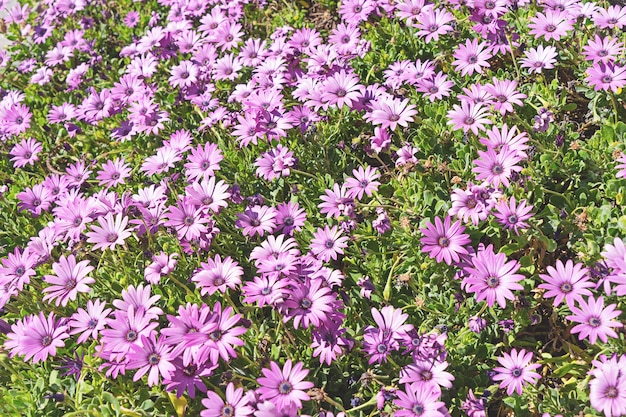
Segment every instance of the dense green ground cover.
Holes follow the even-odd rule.
[[[10,7],[2,27],[12,45],[0,55],[0,414],[4,416],[247,416],[337,415],[456,416],[626,415],[626,359],[623,327],[626,289],[626,157],[624,35],[626,9],[603,2],[478,0],[441,2],[373,0],[279,2],[196,0],[126,1],[53,0]]]

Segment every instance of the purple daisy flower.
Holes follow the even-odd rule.
[[[105,328],[107,316],[113,311],[109,308],[105,308],[106,304],[98,299],[94,300],[88,300],[87,305],[87,310],[80,308],[72,316],[68,324],[71,329],[70,335],[80,334],[77,340],[77,344],[82,344],[90,337],[97,341],[99,332]]]
[[[514,231],[516,235],[519,235],[519,229],[526,229],[530,226],[525,222],[535,214],[530,212],[533,208],[533,205],[526,206],[526,200],[521,200],[518,205],[516,202],[515,197],[512,196],[509,202],[501,201],[495,207],[496,212],[494,214],[499,223],[506,228]]]
[[[525,57],[521,59],[521,68],[529,68],[529,72],[541,73],[545,69],[553,69],[558,56],[555,46],[546,46],[540,45],[536,48],[530,48],[524,52]]]
[[[125,179],[129,177],[131,170],[129,165],[125,163],[124,159],[117,158],[113,161],[109,160],[102,166],[102,170],[97,172],[96,179],[100,180],[99,185],[103,185],[108,188],[113,187],[119,184],[125,184]]]
[[[564,299],[570,308],[575,305],[575,301],[584,302],[583,296],[590,296],[593,294],[587,289],[594,287],[593,283],[589,281],[588,269],[581,263],[574,264],[572,260],[568,259],[564,265],[561,260],[557,260],[555,268],[551,266],[547,266],[546,270],[547,274],[538,274],[546,282],[537,286],[548,291],[543,296],[547,298],[554,297],[554,306],[559,306]]]
[[[51,313],[46,317],[42,311],[37,315],[32,315],[25,318],[12,326],[5,345],[10,351],[12,356],[17,354],[23,355],[26,362],[32,358],[33,363],[44,361],[50,356],[55,356],[57,349],[65,346],[64,340],[69,337],[67,324],[61,324],[63,320],[57,320],[55,314]]]
[[[271,233],[276,227],[276,209],[268,206],[254,205],[256,206],[249,207],[242,213],[238,213],[238,218],[235,222],[235,226],[243,230],[242,232],[244,236],[253,236],[256,234],[263,236],[266,232]]]
[[[507,188],[511,184],[509,180],[513,172],[520,172],[523,168],[516,164],[522,160],[515,150],[507,149],[503,149],[498,153],[492,149],[485,151],[478,151],[479,158],[474,160],[475,167],[471,170],[477,174],[476,178],[480,180],[484,180],[497,188],[501,184]]]
[[[413,116],[418,113],[415,106],[409,103],[409,99],[399,99],[389,96],[385,96],[376,102],[371,113],[370,120],[373,125],[379,125],[383,129],[388,128],[393,131],[399,125],[406,128],[410,122],[414,120]]]
[[[528,352],[524,349],[518,352],[517,349],[512,349],[510,353],[504,353],[502,357],[498,357],[498,362],[503,366],[494,368],[494,371],[499,373],[492,378],[496,381],[501,381],[500,388],[507,388],[507,395],[511,395],[515,391],[518,395],[522,395],[523,386],[529,383],[534,385],[542,376],[534,371],[542,366],[539,364],[529,364],[533,356],[532,352]]]
[[[199,287],[202,295],[210,295],[218,291],[225,294],[227,287],[234,290],[241,282],[241,277],[244,275],[243,268],[229,256],[222,260],[218,253],[214,260],[209,258],[207,263],[201,263],[201,269],[192,276],[192,281],[196,282],[197,287]]]
[[[471,40],[467,39],[465,45],[459,45],[457,49],[454,53],[454,58],[457,59],[451,63],[457,71],[461,71],[461,75],[473,75],[475,72],[481,74],[484,68],[490,67],[488,60],[493,56],[490,50],[490,45],[486,42],[479,42],[477,38]]]
[[[446,216],[443,223],[439,217],[435,217],[435,225],[428,221],[426,228],[420,229],[424,236],[420,241],[423,246],[421,252],[427,252],[431,258],[435,258],[437,262],[445,261],[449,266],[454,262],[460,262],[460,255],[466,255],[470,252],[463,246],[471,242],[469,236],[464,233],[465,227],[461,225],[460,220],[451,224],[451,216]]]
[[[116,245],[124,245],[125,239],[131,236],[130,230],[125,228],[128,223],[128,218],[121,213],[118,213],[114,219],[113,213],[109,212],[105,217],[99,217],[98,220],[99,226],[92,226],[91,231],[86,233],[87,238],[88,236],[87,242],[94,243],[93,250],[99,249],[106,250],[107,248],[114,250]]]
[[[249,396],[245,395],[242,387],[235,389],[234,385],[231,381],[226,388],[225,397],[225,401],[216,393],[212,391],[207,391],[207,398],[202,400],[205,409],[200,412],[200,417],[221,417],[225,416],[232,417],[244,417],[250,415],[254,412],[254,409],[250,406],[248,404],[250,400]]]
[[[375,181],[381,176],[376,169],[366,165],[365,167],[361,166],[357,169],[352,170],[354,177],[348,177],[345,182],[346,188],[348,189],[347,196],[359,200],[366,194],[367,196],[371,197],[373,192],[377,190],[381,182]]]
[[[33,138],[23,139],[19,144],[17,144],[13,147],[9,153],[12,157],[11,160],[13,163],[14,168],[18,168],[22,167],[26,165],[34,165],[35,162],[39,160],[38,155],[42,149],[42,145]]]
[[[282,305],[287,309],[284,319],[285,322],[292,318],[294,321],[294,328],[298,329],[301,323],[303,328],[308,328],[312,324],[316,327],[328,320],[328,316],[332,313],[335,308],[334,304],[336,296],[329,287],[324,286],[325,281],[320,278],[307,280],[303,283],[292,283],[292,287],[289,293],[289,298],[285,300]]]
[[[502,253],[495,254],[493,250],[493,246],[491,245],[471,257],[472,266],[465,267],[464,271],[469,275],[463,279],[462,286],[468,292],[476,294],[476,301],[486,300],[489,307],[491,307],[497,302],[502,309],[506,308],[506,299],[513,300],[514,296],[511,290],[524,290],[523,286],[517,283],[525,278],[523,275],[515,273],[520,269],[519,263],[514,260],[507,262],[506,255]]]
[[[611,304],[604,308],[604,299],[601,295],[597,300],[594,297],[590,296],[587,301],[579,301],[579,307],[569,307],[573,314],[566,317],[567,319],[579,324],[570,329],[572,334],[579,333],[579,341],[588,337],[591,344],[595,344],[598,338],[603,342],[607,343],[608,337],[617,338],[617,333],[612,329],[623,327],[623,323],[613,320],[621,314],[621,310],[616,310],[617,304]]]
[[[313,253],[317,258],[327,263],[331,259],[336,260],[338,255],[344,253],[343,249],[347,247],[348,237],[342,236],[342,231],[338,230],[337,226],[333,226],[331,230],[327,225],[324,229],[318,228],[314,235],[310,246]]]
[[[400,390],[396,390],[395,394],[398,398],[394,400],[394,404],[401,408],[394,413],[394,417],[442,417],[446,416],[439,410],[446,405],[440,399],[440,390],[434,390],[432,386],[416,383],[407,385],[405,391]]]
[[[303,380],[310,371],[303,368],[303,363],[299,362],[292,366],[292,360],[287,360],[282,370],[277,363],[273,361],[270,364],[270,369],[262,368],[263,377],[257,378],[258,383],[262,386],[256,389],[262,400],[269,400],[275,405],[277,409],[284,409],[288,407],[294,406],[298,408],[302,408],[302,401],[307,401],[310,399],[304,390],[315,387],[313,383]]]
[[[148,372],[148,385],[153,386],[159,384],[159,374],[165,381],[170,377],[175,368],[171,362],[173,358],[170,347],[165,344],[165,336],[161,335],[156,340],[156,333],[154,332],[148,336],[141,335],[141,344],[132,344],[127,356],[128,362],[127,369],[137,369],[132,381],[137,381]]]
[[[453,105],[453,110],[449,110],[447,115],[449,119],[448,123],[455,130],[464,129],[462,130],[467,133],[470,129],[475,135],[478,135],[478,130],[486,130],[485,124],[492,124],[493,122],[487,118],[490,116],[487,106],[486,108],[481,104],[473,104],[466,101],[462,101],[461,106],[457,105]]]
[[[75,300],[79,291],[85,293],[90,291],[89,284],[95,283],[94,279],[87,276],[95,267],[90,266],[88,260],[82,261],[77,263],[75,257],[71,254],[69,257],[61,256],[58,263],[53,263],[52,268],[56,275],[46,275],[43,277],[44,281],[52,285],[42,290],[45,294],[42,300],[56,300],[56,305],[66,306],[69,300]]]
[[[591,406],[595,409],[602,412],[608,417],[617,417],[626,414],[626,378],[623,374],[623,368],[616,366],[614,367],[605,367],[601,372],[597,372],[595,378],[589,382],[590,391],[589,396]]]

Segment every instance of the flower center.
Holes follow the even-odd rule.
[[[450,246],[450,239],[445,236],[441,236],[438,240],[438,245],[441,247],[445,248],[449,246]]]
[[[588,323],[590,326],[596,328],[600,326],[602,322],[599,317],[593,316],[589,318]]]
[[[75,279],[73,278],[71,278],[67,280],[65,284],[65,288],[68,290],[71,290],[75,288],[77,283]]]
[[[22,276],[25,272],[25,267],[21,266],[19,266],[15,269],[14,274],[16,276]]]
[[[261,290],[261,294],[264,295],[269,295],[271,292],[271,288],[269,287],[265,287]]]
[[[190,377],[195,375],[197,370],[197,368],[195,365],[191,364],[182,369],[183,374]]]
[[[468,57],[467,62],[470,64],[476,64],[478,60],[476,55],[470,55],[472,56]]]
[[[516,378],[520,377],[522,373],[522,370],[519,368],[515,368],[511,371],[511,375]]]
[[[495,276],[488,276],[486,281],[489,288],[494,288],[498,286],[500,282],[499,279],[499,277]]]
[[[283,223],[288,226],[292,226],[294,224],[294,220],[293,217],[287,216],[289,217],[285,217]]]
[[[499,175],[503,173],[503,167],[499,164],[495,164],[492,169],[492,173],[495,175]]]
[[[225,280],[221,277],[216,277],[213,282],[214,286],[220,286],[224,284],[225,282]]]
[[[300,307],[304,309],[310,309],[312,305],[312,301],[308,298],[303,298],[300,302]]]
[[[556,30],[556,26],[552,24],[550,24],[546,26],[545,29],[546,32],[554,32]]]
[[[573,288],[572,284],[568,282],[563,282],[565,283],[561,284],[560,289],[563,293],[568,293],[572,291],[573,289]]]
[[[337,98],[338,97],[345,97],[347,93],[346,92],[344,89],[340,89],[336,91]]]
[[[514,214],[513,214],[508,217],[508,221],[510,224],[514,224],[518,222],[518,217]]]
[[[396,114],[391,114],[389,117],[389,121],[390,121],[394,122],[399,120],[400,116]]]
[[[412,409],[413,413],[419,416],[419,415],[423,414],[424,410],[424,406],[420,403],[418,403],[414,405]]]
[[[52,337],[49,335],[45,335],[41,340],[41,345],[44,346],[49,346],[52,342]]]
[[[160,361],[161,356],[155,353],[153,353],[148,356],[148,363],[153,366],[158,364]]]
[[[133,330],[129,330],[126,335],[125,339],[129,342],[133,342],[137,340],[138,336],[136,332]]]
[[[334,244],[334,241],[332,240],[328,240],[326,241],[324,246],[328,249],[329,249],[333,248]]]
[[[475,118],[471,117],[467,117],[464,122],[465,122],[466,125],[471,125],[475,123]]]
[[[186,226],[190,226],[194,224],[194,218],[191,216],[186,216],[183,220],[184,225]]]
[[[605,396],[612,399],[617,397],[618,395],[618,391],[616,387],[614,386],[610,386],[606,388],[605,392]]]
[[[111,233],[107,235],[107,242],[112,243],[117,241],[118,237],[119,236],[115,233]]]
[[[612,81],[612,77],[608,75],[604,75],[601,79],[602,82],[605,83],[611,83]]]
[[[283,395],[286,395],[290,393],[293,389],[293,388],[292,384],[288,381],[283,381],[279,384],[278,389],[279,393]]]
[[[230,417],[234,416],[235,412],[234,408],[231,405],[227,404],[222,408],[222,417]]]
[[[385,353],[387,350],[388,349],[386,344],[382,343],[377,346],[377,352],[383,354],[381,353]]]
[[[209,338],[213,341],[215,341],[215,342],[221,339],[222,333],[220,330],[215,330],[209,334]]]

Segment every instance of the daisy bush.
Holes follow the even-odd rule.
[[[16,3],[0,0],[0,30],[9,42],[0,59],[0,416],[292,417],[588,416],[626,416],[626,98],[626,7],[618,3],[577,0],[157,0],[21,0]]]

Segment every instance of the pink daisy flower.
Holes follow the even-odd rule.
[[[457,59],[451,63],[457,71],[461,71],[461,75],[471,75],[475,72],[481,74],[484,68],[490,67],[488,60],[493,56],[490,50],[490,45],[486,42],[479,42],[477,38],[471,40],[467,39],[464,45],[460,44],[454,54],[454,58]]]
[[[465,227],[461,225],[460,221],[456,221],[452,225],[450,216],[446,216],[443,223],[439,217],[435,217],[435,224],[428,222],[425,228],[419,230],[424,234],[420,241],[423,246],[421,251],[427,253],[438,262],[445,261],[449,266],[454,262],[460,262],[460,255],[466,255],[469,253],[464,246],[470,243],[469,235],[464,233]]]
[[[373,192],[377,190],[381,182],[375,181],[381,176],[376,169],[366,165],[365,167],[361,166],[357,169],[353,170],[354,177],[348,177],[345,182],[348,196],[360,200],[364,194],[371,197]]]
[[[156,340],[156,332],[152,332],[148,337],[141,335],[141,343],[131,345],[127,356],[128,360],[127,369],[138,369],[133,378],[135,382],[142,378],[148,372],[148,386],[159,385],[159,375],[165,380],[169,379],[171,374],[176,369],[172,363],[174,357],[171,353],[172,348],[165,343],[165,336],[161,335]]]
[[[418,36],[423,37],[426,43],[430,43],[432,40],[437,41],[439,40],[439,35],[443,35],[453,30],[453,26],[448,23],[455,22],[455,16],[443,8],[429,7],[422,11],[419,21],[414,26],[420,30],[417,33]]]
[[[241,277],[244,275],[243,268],[229,256],[222,260],[218,253],[214,259],[208,259],[208,263],[201,263],[201,269],[197,272],[191,278],[201,290],[201,295],[210,295],[218,291],[222,293],[226,293],[226,288],[235,289],[241,282]]]
[[[293,318],[294,327],[297,331],[301,324],[303,328],[309,328],[312,323],[316,328],[322,323],[328,321],[328,315],[334,311],[334,307],[335,295],[328,286],[324,285],[325,281],[319,278],[308,280],[304,283],[294,283],[289,293],[289,298],[281,305],[288,309],[284,319],[285,322]]]
[[[88,260],[82,261],[77,263],[73,254],[68,257],[62,255],[57,263],[53,263],[52,268],[56,275],[46,275],[43,277],[44,281],[52,285],[42,290],[46,294],[43,298],[44,301],[49,300],[56,300],[56,305],[66,306],[68,301],[76,299],[78,292],[86,293],[90,291],[89,284],[95,283],[94,279],[87,276],[95,267],[90,266]]]
[[[283,299],[288,293],[287,288],[289,284],[289,280],[284,279],[278,274],[265,274],[260,277],[255,277],[252,282],[246,282],[241,289],[244,296],[243,302],[251,304],[256,303],[258,307],[262,307],[266,305],[270,305],[274,306],[283,301]]]
[[[331,259],[336,260],[338,255],[344,253],[343,249],[347,247],[348,237],[342,236],[342,232],[334,225],[331,230],[327,225],[324,229],[318,228],[314,235],[313,239],[311,241],[311,250],[316,257],[321,260],[327,262]]]
[[[461,129],[465,132],[471,131],[476,135],[478,135],[478,131],[486,129],[484,125],[494,123],[487,118],[490,116],[488,109],[481,104],[473,104],[466,101],[462,101],[461,106],[457,105],[453,105],[453,110],[449,110],[447,114],[449,119],[448,124],[452,126],[453,130],[457,130]]]
[[[168,220],[163,224],[169,227],[173,227],[177,232],[179,239],[185,239],[190,240],[199,238],[203,234],[207,233],[208,229],[206,225],[210,221],[207,217],[207,215],[202,209],[190,204],[186,201],[179,201],[178,206],[169,206],[166,215]]]
[[[566,317],[568,319],[578,324],[571,329],[572,334],[579,333],[579,341],[588,337],[591,344],[595,344],[598,338],[606,344],[608,340],[608,337],[617,338],[617,333],[612,329],[623,327],[623,323],[613,320],[621,314],[621,310],[616,310],[616,304],[611,304],[604,308],[604,299],[601,295],[597,300],[594,297],[590,296],[587,301],[579,301],[580,308],[572,306],[570,308],[573,314]]]
[[[615,166],[618,171],[616,175],[617,178],[626,178],[626,154],[620,152],[620,156],[615,161],[619,163]]]
[[[64,340],[69,337],[67,325],[61,324],[63,320],[57,320],[55,314],[51,313],[46,317],[42,311],[37,315],[31,315],[18,322],[11,327],[11,332],[8,333],[5,346],[11,352],[11,356],[19,355],[23,355],[26,362],[32,358],[33,363],[44,361],[50,356],[55,356],[57,349],[65,346]]]
[[[501,381],[500,388],[507,388],[507,395],[512,395],[515,391],[518,395],[522,395],[523,386],[529,383],[534,385],[542,376],[534,371],[542,366],[539,364],[530,364],[533,356],[532,352],[528,352],[524,349],[517,351],[517,349],[512,349],[510,353],[505,352],[503,357],[498,357],[498,362],[503,366],[494,368],[494,371],[499,373],[492,378],[496,381]]]
[[[565,13],[548,9],[547,9],[545,14],[538,12],[534,17],[530,19],[528,26],[531,29],[529,33],[537,38],[544,37],[545,40],[553,39],[557,41],[561,39],[562,36],[566,36],[568,31],[573,30],[573,23],[569,15]]]
[[[244,236],[254,236],[256,233],[262,236],[267,232],[272,233],[276,226],[275,218],[277,213],[273,207],[256,205],[257,206],[249,207],[242,213],[238,213],[238,217],[235,222],[235,226],[243,230],[242,232]]]
[[[431,386],[417,383],[413,383],[405,387],[405,391],[399,390],[395,392],[397,397],[393,403],[401,409],[394,412],[394,417],[442,417],[446,416],[439,410],[446,405],[440,399],[440,391]]]
[[[222,152],[215,143],[206,143],[204,146],[200,145],[192,150],[191,154],[188,158],[189,162],[184,165],[185,169],[185,174],[190,182],[197,179],[201,179],[208,180],[210,177],[215,175],[215,171],[220,170],[219,163],[223,158]]]
[[[507,262],[506,255],[502,253],[494,253],[492,244],[471,257],[471,265],[462,269],[469,275],[463,279],[462,286],[468,293],[475,293],[477,301],[486,300],[488,306],[491,307],[497,302],[502,309],[506,308],[506,300],[514,300],[513,290],[524,290],[523,286],[517,283],[525,278],[523,275],[515,273],[520,269],[520,264],[514,260]]]
[[[594,39],[589,39],[587,45],[584,46],[582,54],[584,55],[586,60],[593,61],[594,64],[600,62],[606,64],[615,61],[618,56],[621,55],[624,50],[624,43],[614,38],[608,36],[603,38],[596,34]]]
[[[618,366],[607,366],[601,372],[595,373],[596,377],[589,382],[590,391],[589,396],[591,406],[598,411],[603,413],[608,417],[617,417],[626,414],[626,378],[623,373],[623,369]]]
[[[561,260],[557,260],[555,268],[551,266],[547,266],[546,270],[547,274],[538,274],[545,282],[537,287],[547,290],[543,297],[549,298],[554,297],[554,306],[558,306],[565,298],[567,305],[571,307],[575,305],[575,301],[584,302],[583,296],[590,296],[593,294],[587,289],[594,287],[593,283],[589,281],[588,270],[582,263],[574,264],[572,260],[568,259],[564,265]]]
[[[282,370],[273,360],[270,364],[270,369],[262,368],[263,377],[257,378],[258,383],[262,386],[256,390],[262,400],[269,400],[280,410],[293,406],[298,408],[302,408],[302,401],[307,401],[310,399],[305,390],[312,388],[315,384],[303,380],[310,371],[303,369],[303,363],[299,362],[292,366],[292,360],[287,360]]]
[[[94,300],[88,300],[87,305],[87,310],[80,308],[71,317],[69,321],[70,335],[80,334],[77,340],[77,344],[82,344],[91,336],[94,340],[98,339],[99,332],[105,328],[106,320],[112,309],[110,308],[105,308],[106,304],[98,299]]]
[[[131,171],[130,167],[123,158],[117,158],[113,161],[109,160],[102,166],[102,170],[98,171],[96,179],[99,179],[99,185],[103,185],[107,188],[113,187],[119,184],[125,184],[125,179],[129,177]]]
[[[392,97],[386,97],[377,102],[371,114],[370,120],[373,125],[381,125],[381,129],[389,128],[393,131],[399,125],[403,127],[407,127],[409,123],[414,121],[413,116],[418,113],[415,106],[409,103],[409,99],[399,99]]]
[[[243,388],[239,388],[235,389],[234,385],[231,381],[226,388],[225,397],[225,401],[216,393],[212,391],[206,392],[207,398],[203,399],[202,403],[205,409],[200,412],[200,417],[244,417],[253,414],[254,410],[249,404],[250,397],[244,394]]]
[[[526,229],[530,226],[525,222],[535,214],[530,212],[534,207],[531,205],[526,205],[526,200],[522,200],[517,204],[514,196],[512,196],[509,201],[500,201],[495,207],[495,211],[494,215],[500,224],[507,229],[514,231],[516,235],[519,235],[519,229]]]
[[[558,55],[554,46],[546,46],[540,45],[536,48],[530,48],[524,52],[525,57],[521,59],[521,68],[528,68],[530,73],[541,73],[543,69],[552,69],[557,60]]]
[[[39,160],[38,155],[42,149],[42,145],[33,138],[23,139],[19,144],[17,144],[13,147],[9,153],[12,157],[11,160],[13,163],[14,168],[18,168],[22,167],[26,165],[34,165],[35,162]]]
[[[86,233],[88,243],[94,243],[93,250],[99,249],[106,250],[107,248],[114,250],[116,245],[123,245],[126,238],[130,237],[131,233],[130,229],[125,229],[129,219],[121,213],[118,213],[114,219],[113,213],[109,212],[105,217],[99,217],[98,220],[99,226],[92,226],[91,231]]]
[[[509,179],[513,172],[518,172],[522,170],[522,167],[516,164],[522,160],[515,151],[508,149],[503,149],[498,154],[492,149],[485,151],[478,151],[479,158],[473,161],[476,166],[471,170],[477,174],[476,178],[480,180],[485,180],[490,184],[497,188],[501,184],[507,188],[510,184]]]
[[[590,67],[587,71],[587,76],[585,79],[592,87],[593,85],[595,91],[603,90],[606,91],[610,90],[616,93],[626,85],[626,67],[617,66],[611,63],[608,64],[598,63]]]

